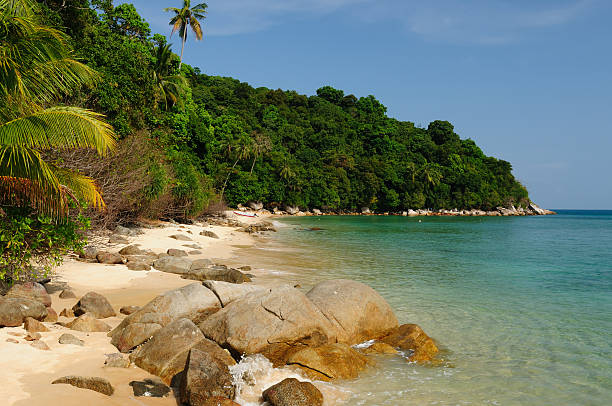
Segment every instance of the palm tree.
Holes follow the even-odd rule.
[[[254,146],[253,139],[247,136],[242,136],[236,140],[225,139],[222,143],[222,148],[225,152],[228,158],[235,160],[225,179],[220,196],[221,201],[223,199],[224,191],[227,185],[229,179],[239,161],[247,159],[253,154]]]
[[[440,165],[435,163],[427,162],[422,166],[420,167],[419,172],[424,182],[434,187],[438,185],[441,181],[443,177],[441,169],[442,169]]]
[[[84,86],[93,84],[97,80],[96,72],[73,59],[65,34],[40,24],[34,12],[35,3],[31,0],[0,0],[0,96],[0,201],[9,205],[30,206],[57,217],[65,216],[68,206],[68,198],[81,199],[100,209],[105,204],[93,180],[76,172],[66,170],[44,160],[40,151],[55,149],[91,148],[103,155],[115,147],[115,136],[110,125],[104,122],[101,115],[86,109],[65,106],[47,107],[69,93]]]
[[[160,97],[164,104],[164,109],[167,110],[169,105],[171,107],[175,105],[183,92],[183,88],[186,84],[186,80],[183,76],[176,74],[170,74],[171,67],[170,65],[172,56],[171,45],[168,44],[164,45],[160,44],[156,51],[156,58],[153,73],[154,80]]]
[[[195,35],[197,40],[202,40],[203,34],[199,19],[205,19],[206,10],[208,6],[206,3],[201,3],[193,7],[190,7],[190,0],[183,0],[183,7],[179,9],[174,7],[165,8],[164,11],[167,12],[171,11],[175,13],[169,24],[173,26],[171,36],[174,32],[178,31],[182,41],[181,53],[180,57],[179,72],[182,65],[183,54],[185,43],[187,39],[187,34],[188,26],[191,28]]]

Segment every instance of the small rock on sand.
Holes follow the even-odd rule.
[[[139,306],[125,306],[120,309],[120,313],[125,315],[129,315],[139,310],[140,310],[141,307]]]
[[[68,344],[82,346],[84,345],[84,341],[83,341],[79,339],[75,336],[71,334],[67,333],[65,333],[60,336],[58,340],[59,344],[63,344],[68,345]]]
[[[89,313],[85,313],[72,321],[66,324],[66,327],[76,331],[91,332],[107,332],[111,330],[111,327],[102,321],[98,320]]]
[[[219,239],[219,236],[215,233],[211,231],[207,230],[200,232],[200,235],[211,238],[218,239]]]
[[[24,339],[27,341],[33,341],[40,340],[42,337],[40,333],[36,332],[32,332],[25,336]]]
[[[294,378],[288,378],[265,390],[262,395],[263,399],[268,402],[271,406],[322,406],[323,402],[323,397],[320,391],[310,382],[301,382]]]
[[[29,332],[31,333],[40,332],[45,332],[49,331],[47,327],[42,323],[30,317],[27,317],[24,321],[24,329]]]
[[[59,294],[59,298],[65,299],[76,298],[76,296],[74,292],[70,289],[65,289]]]
[[[95,292],[88,292],[72,308],[76,316],[79,316],[88,313],[97,318],[104,318],[116,316],[116,313],[108,301],[105,297]]]
[[[40,350],[49,351],[50,349],[46,343],[42,341],[38,340],[37,340],[29,344],[33,347]]]
[[[17,340],[12,338],[8,338],[7,337],[6,342],[18,344],[20,342]]]
[[[142,396],[153,397],[163,397],[168,396],[171,389],[160,381],[150,379],[146,379],[143,381],[133,381],[128,384],[132,386],[134,395],[138,397]]]
[[[190,237],[180,234],[175,234],[168,237],[179,241],[193,241]]]
[[[69,384],[78,388],[87,389],[101,393],[105,395],[110,396],[114,393],[114,389],[108,380],[98,377],[67,376],[55,380],[51,384]]]

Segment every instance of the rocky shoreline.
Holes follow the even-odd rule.
[[[217,240],[234,241],[239,234],[249,236],[275,231],[272,224],[262,219],[241,219],[228,216],[209,218],[207,222],[190,225],[167,225],[155,231],[155,247],[137,243],[148,229],[119,228],[111,235],[98,238],[109,241],[87,247],[73,264],[75,268],[88,266],[87,272],[110,275],[110,271],[134,274],[161,274],[180,285],[133,306],[133,300],[118,301],[115,295],[108,296],[93,290],[81,293],[67,281],[52,280],[15,285],[0,300],[0,336],[7,338],[0,342],[0,352],[35,351],[28,353],[35,361],[69,346],[76,351],[100,352],[106,360],[88,368],[95,374],[63,374],[53,369],[48,380],[40,383],[39,392],[70,385],[80,403],[93,394],[105,405],[105,399],[118,399],[122,405],[127,392],[130,399],[159,397],[191,406],[256,404],[304,406],[337,404],[322,383],[356,378],[369,368],[376,368],[376,356],[395,356],[410,362],[436,364],[438,349],[435,342],[415,324],[400,324],[389,304],[369,286],[350,280],[322,281],[307,291],[283,283],[259,284],[257,272],[247,267],[233,268],[204,257],[207,250],[212,254]],[[260,388],[251,372],[242,368],[242,364],[253,357],[260,357],[278,373],[278,378]],[[130,288],[124,290],[120,299],[130,297]],[[117,370],[124,371],[122,380],[114,377]],[[248,392],[255,403],[245,400]],[[125,379],[126,374],[141,377]],[[39,404],[31,399],[27,404]]]
[[[512,205],[508,207],[498,207],[494,210],[466,209],[462,210],[456,209],[444,209],[434,210],[426,209],[408,210],[397,212],[372,212],[369,207],[364,207],[359,211],[327,210],[302,208],[295,206],[284,206],[284,210],[274,206],[271,210],[264,209],[264,205],[259,202],[250,202],[246,205],[239,205],[237,210],[244,211],[253,211],[259,214],[266,215],[273,215],[282,216],[286,215],[295,216],[312,216],[333,215],[352,216],[367,215],[417,217],[418,216],[487,216],[491,217],[502,216],[525,216],[556,215],[556,212],[547,209],[543,209],[534,203],[530,203],[527,207],[516,207]]]

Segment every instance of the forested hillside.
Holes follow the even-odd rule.
[[[486,156],[471,139],[461,139],[447,121],[434,121],[424,128],[386,116],[386,107],[373,96],[357,97],[325,85],[310,97],[291,91],[256,88],[235,79],[200,74],[200,69],[183,64],[180,73],[178,57],[169,51],[164,36],[152,34],[148,25],[130,4],[114,7],[110,1],[48,0],[40,3],[41,12],[48,23],[66,31],[79,59],[101,74],[101,82],[65,100],[105,113],[121,139],[118,156],[101,163],[97,157],[69,159],[57,156],[98,179],[110,210],[118,215],[158,215],[195,216],[220,197],[231,206],[253,200],[272,205],[291,205],[332,210],[354,210],[364,206],[381,211],[426,208],[488,208],[527,203],[528,191],[512,176],[510,163]]]

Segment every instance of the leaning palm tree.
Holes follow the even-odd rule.
[[[32,0],[0,0],[0,86],[0,202],[8,205],[29,206],[60,218],[67,213],[69,198],[83,200],[98,208],[105,206],[103,200],[93,180],[76,172],[64,169],[44,160],[41,152],[47,150],[88,148],[96,150],[101,156],[115,147],[115,136],[111,127],[103,121],[101,115],[86,109],[65,106],[49,107],[62,97],[84,86],[93,84],[97,79],[96,73],[73,58],[66,36],[59,31],[42,25],[34,12],[36,5]]]
[[[190,0],[183,0],[183,7],[181,8],[169,7],[164,9],[165,13],[170,11],[176,14],[170,20],[169,24],[173,26],[171,36],[174,32],[178,31],[182,41],[179,69],[181,68],[185,43],[187,39],[187,31],[190,26],[195,35],[197,40],[202,40],[203,34],[199,19],[205,19],[206,15],[207,3],[201,3],[191,8]]]
[[[153,76],[157,89],[157,91],[162,102],[165,110],[173,106],[177,103],[183,92],[183,88],[187,83],[186,79],[182,76],[178,74],[171,74],[171,67],[170,65],[172,57],[171,45],[168,44],[164,45],[160,44],[156,51],[156,58],[153,72]]]

